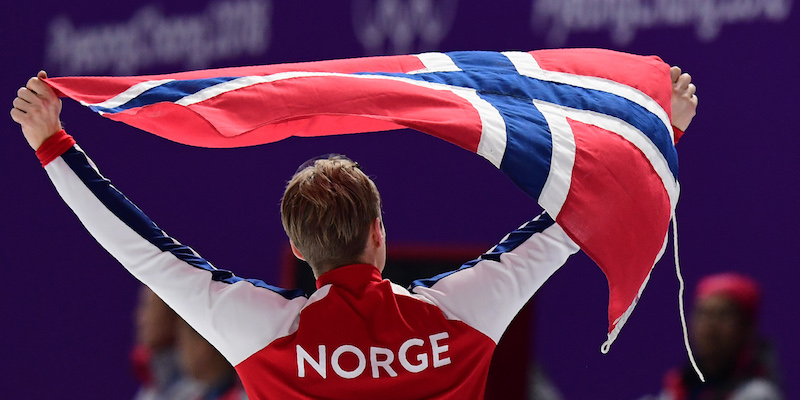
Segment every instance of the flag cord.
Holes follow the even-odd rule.
[[[684,342],[687,353],[692,366],[697,374],[701,382],[705,382],[704,376],[697,365],[695,360],[689,343],[687,326],[684,308],[684,294],[685,284],[680,269],[678,251],[678,242],[677,223],[675,214],[673,213],[672,223],[673,227],[673,238],[674,258],[676,273],[679,283],[679,296],[678,294],[680,317],[682,326]]]

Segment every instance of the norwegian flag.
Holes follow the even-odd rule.
[[[606,353],[634,308],[654,266],[666,248],[669,226],[678,199],[677,158],[670,118],[671,81],[668,66],[656,57],[645,57],[598,49],[563,49],[526,52],[458,52],[363,58],[195,71],[165,75],[128,77],[65,77],[46,80],[62,95],[71,97],[104,116],[184,144],[207,147],[238,147],[274,142],[290,136],[319,136],[410,128],[441,138],[484,157],[539,203],[601,268],[609,281],[609,332],[602,349]]]

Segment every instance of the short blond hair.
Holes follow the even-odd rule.
[[[318,275],[334,268],[358,262],[365,248],[372,223],[375,219],[380,217],[381,205],[380,195],[374,182],[361,170],[359,165],[345,156],[333,155],[308,162],[298,170],[287,184],[281,203],[281,214],[283,227],[291,241]]]

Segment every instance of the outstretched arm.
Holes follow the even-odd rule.
[[[543,213],[506,236],[500,243],[478,258],[465,264],[457,270],[428,279],[415,281],[412,285],[411,292],[438,306],[449,319],[460,320],[488,336],[497,343],[505,330],[519,311],[552,274],[564,264],[569,257],[580,249],[547,213]]]
[[[87,156],[63,130],[59,121],[61,105],[54,92],[42,81],[47,75],[41,71],[37,77],[31,78],[25,88],[20,89],[11,112],[12,118],[21,125],[24,136],[41,160],[46,172],[63,199],[97,241],[133,275],[148,286],[222,353],[235,366],[276,338],[287,335],[306,300],[301,294],[269,286],[259,281],[241,279],[230,272],[216,268],[191,249],[168,235],[162,230],[103,176]]]

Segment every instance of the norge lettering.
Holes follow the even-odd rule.
[[[396,356],[394,351],[386,348],[373,346],[369,346],[369,362],[372,378],[380,378],[381,370],[390,377],[397,377],[397,373],[391,365],[396,358],[405,370],[412,373],[418,373],[428,369],[430,356],[432,368],[438,368],[450,364],[450,357],[442,357],[449,349],[449,345],[439,343],[450,336],[447,332],[442,332],[428,337],[431,347],[431,353],[422,352],[416,356],[416,363],[409,362],[408,353],[411,348],[424,346],[425,341],[418,338],[410,338],[403,343],[398,350]],[[358,377],[367,369],[367,359],[363,350],[353,345],[346,344],[335,349],[331,355],[330,360],[331,367],[338,376],[347,379],[352,379]],[[306,363],[324,379],[327,379],[327,350],[325,345],[319,345],[316,359],[300,345],[296,345],[298,377],[302,378],[306,376]],[[346,353],[354,354],[357,360],[357,364],[353,370],[345,370],[340,364],[340,357]]]

